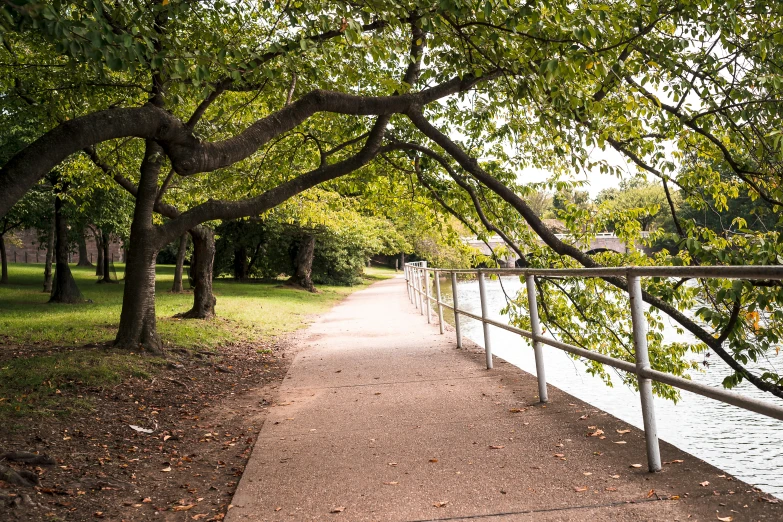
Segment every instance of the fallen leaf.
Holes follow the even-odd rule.
[[[630,433],[631,431],[630,429],[627,429],[623,430],[617,430],[615,431],[619,434],[623,434]]]
[[[151,503],[152,501],[150,497],[145,497],[147,498],[144,498],[142,502],[145,503]]]
[[[588,417],[588,415],[584,415],[580,417],[579,420],[586,420]]]
[[[722,517],[718,516],[717,519],[722,522],[731,522],[733,521],[733,517],[732,516]]]
[[[629,466],[632,468],[641,468],[642,466],[642,464],[633,464]]]
[[[129,425],[130,428],[136,431],[141,433],[150,434],[154,432],[154,430],[152,429],[144,428],[139,426],[133,425]]]
[[[436,458],[433,458],[429,459],[429,462],[432,463],[437,463],[438,461],[438,459]]]
[[[564,454],[559,454],[560,453],[552,455],[555,457],[560,458],[564,457]]]
[[[161,472],[171,472],[172,470],[171,466],[167,467],[161,470]]]
[[[340,507],[336,507],[331,510],[330,513],[340,513],[344,511],[346,507],[342,506],[338,506]]]
[[[512,408],[508,410],[510,411],[508,412],[513,413],[519,413],[525,411],[524,409],[516,408]]]
[[[195,504],[190,504],[186,505],[177,505],[172,508],[172,511],[177,511],[175,512],[182,511],[187,511],[195,507]]]
[[[614,492],[618,491],[618,488],[614,487],[607,487],[606,486],[605,491]]]
[[[169,435],[165,435],[163,438],[163,440],[164,442],[170,439],[172,437]]]
[[[615,479],[619,479],[620,477],[620,475],[611,475],[610,477]]]
[[[392,481],[390,482],[383,482],[384,485],[397,485],[400,483],[396,481]]]
[[[388,465],[391,466],[397,466],[397,463],[395,462],[389,462]]]
[[[701,482],[700,485],[704,487],[708,486],[711,483],[708,481],[703,481],[705,482]]]
[[[446,506],[449,502],[450,501],[439,501],[441,502],[436,502],[432,505],[435,507],[441,508]]]
[[[502,449],[506,446],[502,445],[490,445],[489,448],[492,449]]]
[[[275,510],[275,512],[277,512],[281,510],[283,508],[281,507],[276,507]]]
[[[207,517],[207,514],[197,514],[191,517],[194,520],[199,520]]]
[[[646,498],[650,498],[655,494],[655,490],[654,489],[650,489],[648,493]]]
[[[588,487],[584,486],[585,487],[574,487],[574,491],[577,492],[583,492],[588,490]]]
[[[586,476],[590,476],[593,474],[590,472],[583,472],[583,475]]]
[[[588,433],[588,436],[591,437],[596,437],[604,434],[603,430],[599,429],[597,429],[597,430],[591,433]]]
[[[626,444],[626,441],[614,441],[615,444]]]
[[[671,500],[679,500],[680,498],[680,496],[678,495],[673,495],[668,498]]]

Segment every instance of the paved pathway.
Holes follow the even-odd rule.
[[[669,445],[662,443],[663,473],[647,473],[642,432],[556,389],[550,389],[550,403],[544,407],[537,403],[535,378],[498,359],[494,371],[484,370],[482,353],[476,345],[457,351],[452,331],[440,336],[436,324],[430,325],[408,301],[402,278],[381,282],[352,295],[310,327],[304,337],[305,346],[294,361],[258,439],[226,520],[230,522],[323,520],[346,521],[487,520],[729,520],[783,520],[783,504],[769,503],[747,485]]]

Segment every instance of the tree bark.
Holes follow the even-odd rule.
[[[77,239],[79,260],[76,266],[90,267],[94,266],[89,259],[89,255],[87,251],[87,248],[85,236],[85,227],[81,227],[78,231]]]
[[[102,254],[101,259],[103,267],[103,277],[97,283],[117,283],[119,282],[111,279],[110,260],[110,235],[101,230],[101,236]]]
[[[180,237],[180,241],[177,254],[173,285],[171,291],[174,293],[183,293],[183,287],[182,280],[184,261],[186,253],[188,240],[188,234],[184,234]]]
[[[64,203],[62,197],[55,197],[55,234],[56,238],[55,253],[55,272],[52,291],[49,303],[68,303],[70,304],[82,302],[84,299],[72,275],[68,262],[68,256],[69,252],[68,243],[68,229],[67,220],[63,214],[62,209]]]
[[[122,311],[115,346],[122,349],[135,350],[141,349],[156,353],[163,353],[162,343],[156,329],[155,300],[155,259],[160,248],[158,244],[158,236],[152,221],[154,203],[157,193],[157,185],[163,154],[162,148],[151,140],[146,140],[145,155],[140,170],[140,178],[130,237],[133,248],[130,249],[126,264]]]
[[[247,248],[243,245],[234,249],[234,280],[241,281],[247,278],[249,268],[248,261]]]
[[[104,277],[104,256],[103,245],[101,239],[102,232],[98,228],[94,233],[94,238],[97,252],[96,269],[95,275],[99,277]]]
[[[4,234],[0,234],[0,262],[2,266],[0,276],[0,284],[7,284],[8,282],[7,254],[5,245]]]
[[[45,264],[44,277],[43,292],[47,293],[51,293],[53,284],[52,269],[52,264],[54,255],[56,228],[56,221],[53,215],[51,222],[51,224],[47,240],[47,247]]]
[[[312,274],[312,265],[314,256],[315,238],[314,234],[306,234],[300,243],[295,260],[295,275],[290,278],[288,283],[299,286],[311,292],[317,292],[311,278]]]
[[[215,308],[216,300],[213,294],[212,284],[213,280],[213,268],[215,249],[214,231],[208,227],[200,225],[190,231],[193,242],[194,252],[191,267],[191,275],[194,281],[194,302],[190,311],[175,315],[176,317],[187,318],[209,319],[215,316]]]

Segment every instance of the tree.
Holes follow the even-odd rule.
[[[679,238],[693,246],[672,256],[662,252],[655,263],[726,262],[714,253],[721,242],[711,236],[697,240],[678,220],[668,184],[675,184],[676,160],[689,151],[721,161],[731,172],[733,183],[775,208],[783,197],[779,176],[781,134],[773,131],[780,120],[781,78],[774,57],[781,52],[780,31],[783,6],[747,0],[634,3],[527,4],[448,2],[425,8],[380,0],[369,4],[309,2],[251,10],[242,2],[154,2],[142,12],[123,6],[68,6],[32,2],[18,9],[4,4],[11,49],[22,48],[34,58],[83,65],[60,73],[73,84],[106,83],[123,95],[92,89],[90,104],[19,150],[0,170],[0,214],[65,158],[95,144],[99,157],[134,136],[130,146],[143,161],[132,181],[138,191],[118,345],[160,347],[154,325],[154,290],[150,267],[159,248],[202,223],[263,213],[308,188],[374,167],[381,159],[415,172],[410,179],[467,225],[502,236],[525,264],[598,267],[608,264],[648,262],[633,251],[625,257],[589,256],[576,246],[600,230],[589,209],[569,204],[562,216],[574,240],[556,238],[527,203],[518,173],[527,167],[551,169],[555,175],[621,172],[623,167],[590,158],[594,147],[615,149],[633,165],[660,179]],[[748,323],[741,312],[778,300],[777,287],[751,282],[721,294],[716,285],[694,295],[689,288],[649,282],[642,297],[659,312],[672,317],[735,370],[733,384],[743,379],[772,394],[783,396],[780,377],[772,370],[756,375],[743,366],[745,359],[759,355],[748,343]],[[605,278],[593,289],[546,284],[552,299],[586,296],[589,289],[605,290],[606,299],[623,299],[628,285],[622,278]],[[738,245],[727,261],[770,262],[778,254],[760,241]],[[683,370],[681,349],[662,345],[653,365]],[[183,187],[197,187],[192,199],[166,200],[171,181],[176,177]],[[159,224],[153,221],[154,209],[181,203],[178,214]],[[711,297],[719,298],[694,320],[682,312],[697,299],[709,304]],[[627,354],[628,337],[620,338],[603,348],[591,341],[590,348]],[[761,334],[768,344],[782,332],[776,317]],[[273,172],[264,157],[290,157]],[[14,65],[15,79],[35,83]],[[724,185],[700,172],[716,192]],[[615,320],[616,309],[607,306],[603,318]],[[172,173],[159,182],[164,165]],[[18,99],[32,90],[15,90]],[[400,82],[400,64],[408,63]]]
[[[606,217],[606,230],[614,231],[618,226],[622,226],[630,221],[637,223],[642,232],[648,232],[655,228],[661,228],[671,221],[671,215],[666,211],[667,203],[665,192],[660,184],[648,182],[642,178],[634,178],[629,180],[622,180],[617,188],[605,189],[598,194],[595,201],[599,206],[601,211]],[[674,231],[673,226],[670,231]]]

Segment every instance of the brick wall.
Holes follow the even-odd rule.
[[[46,245],[39,245],[37,230],[17,230],[6,234],[5,244],[9,262],[26,263],[44,263],[46,258]],[[85,235],[88,257],[93,264],[97,262],[97,250],[93,234],[88,228]],[[110,244],[110,254],[115,262],[123,261],[122,243],[114,239]],[[79,259],[77,244],[72,246],[69,257],[71,263],[78,263]],[[23,246],[17,246],[20,241]]]

